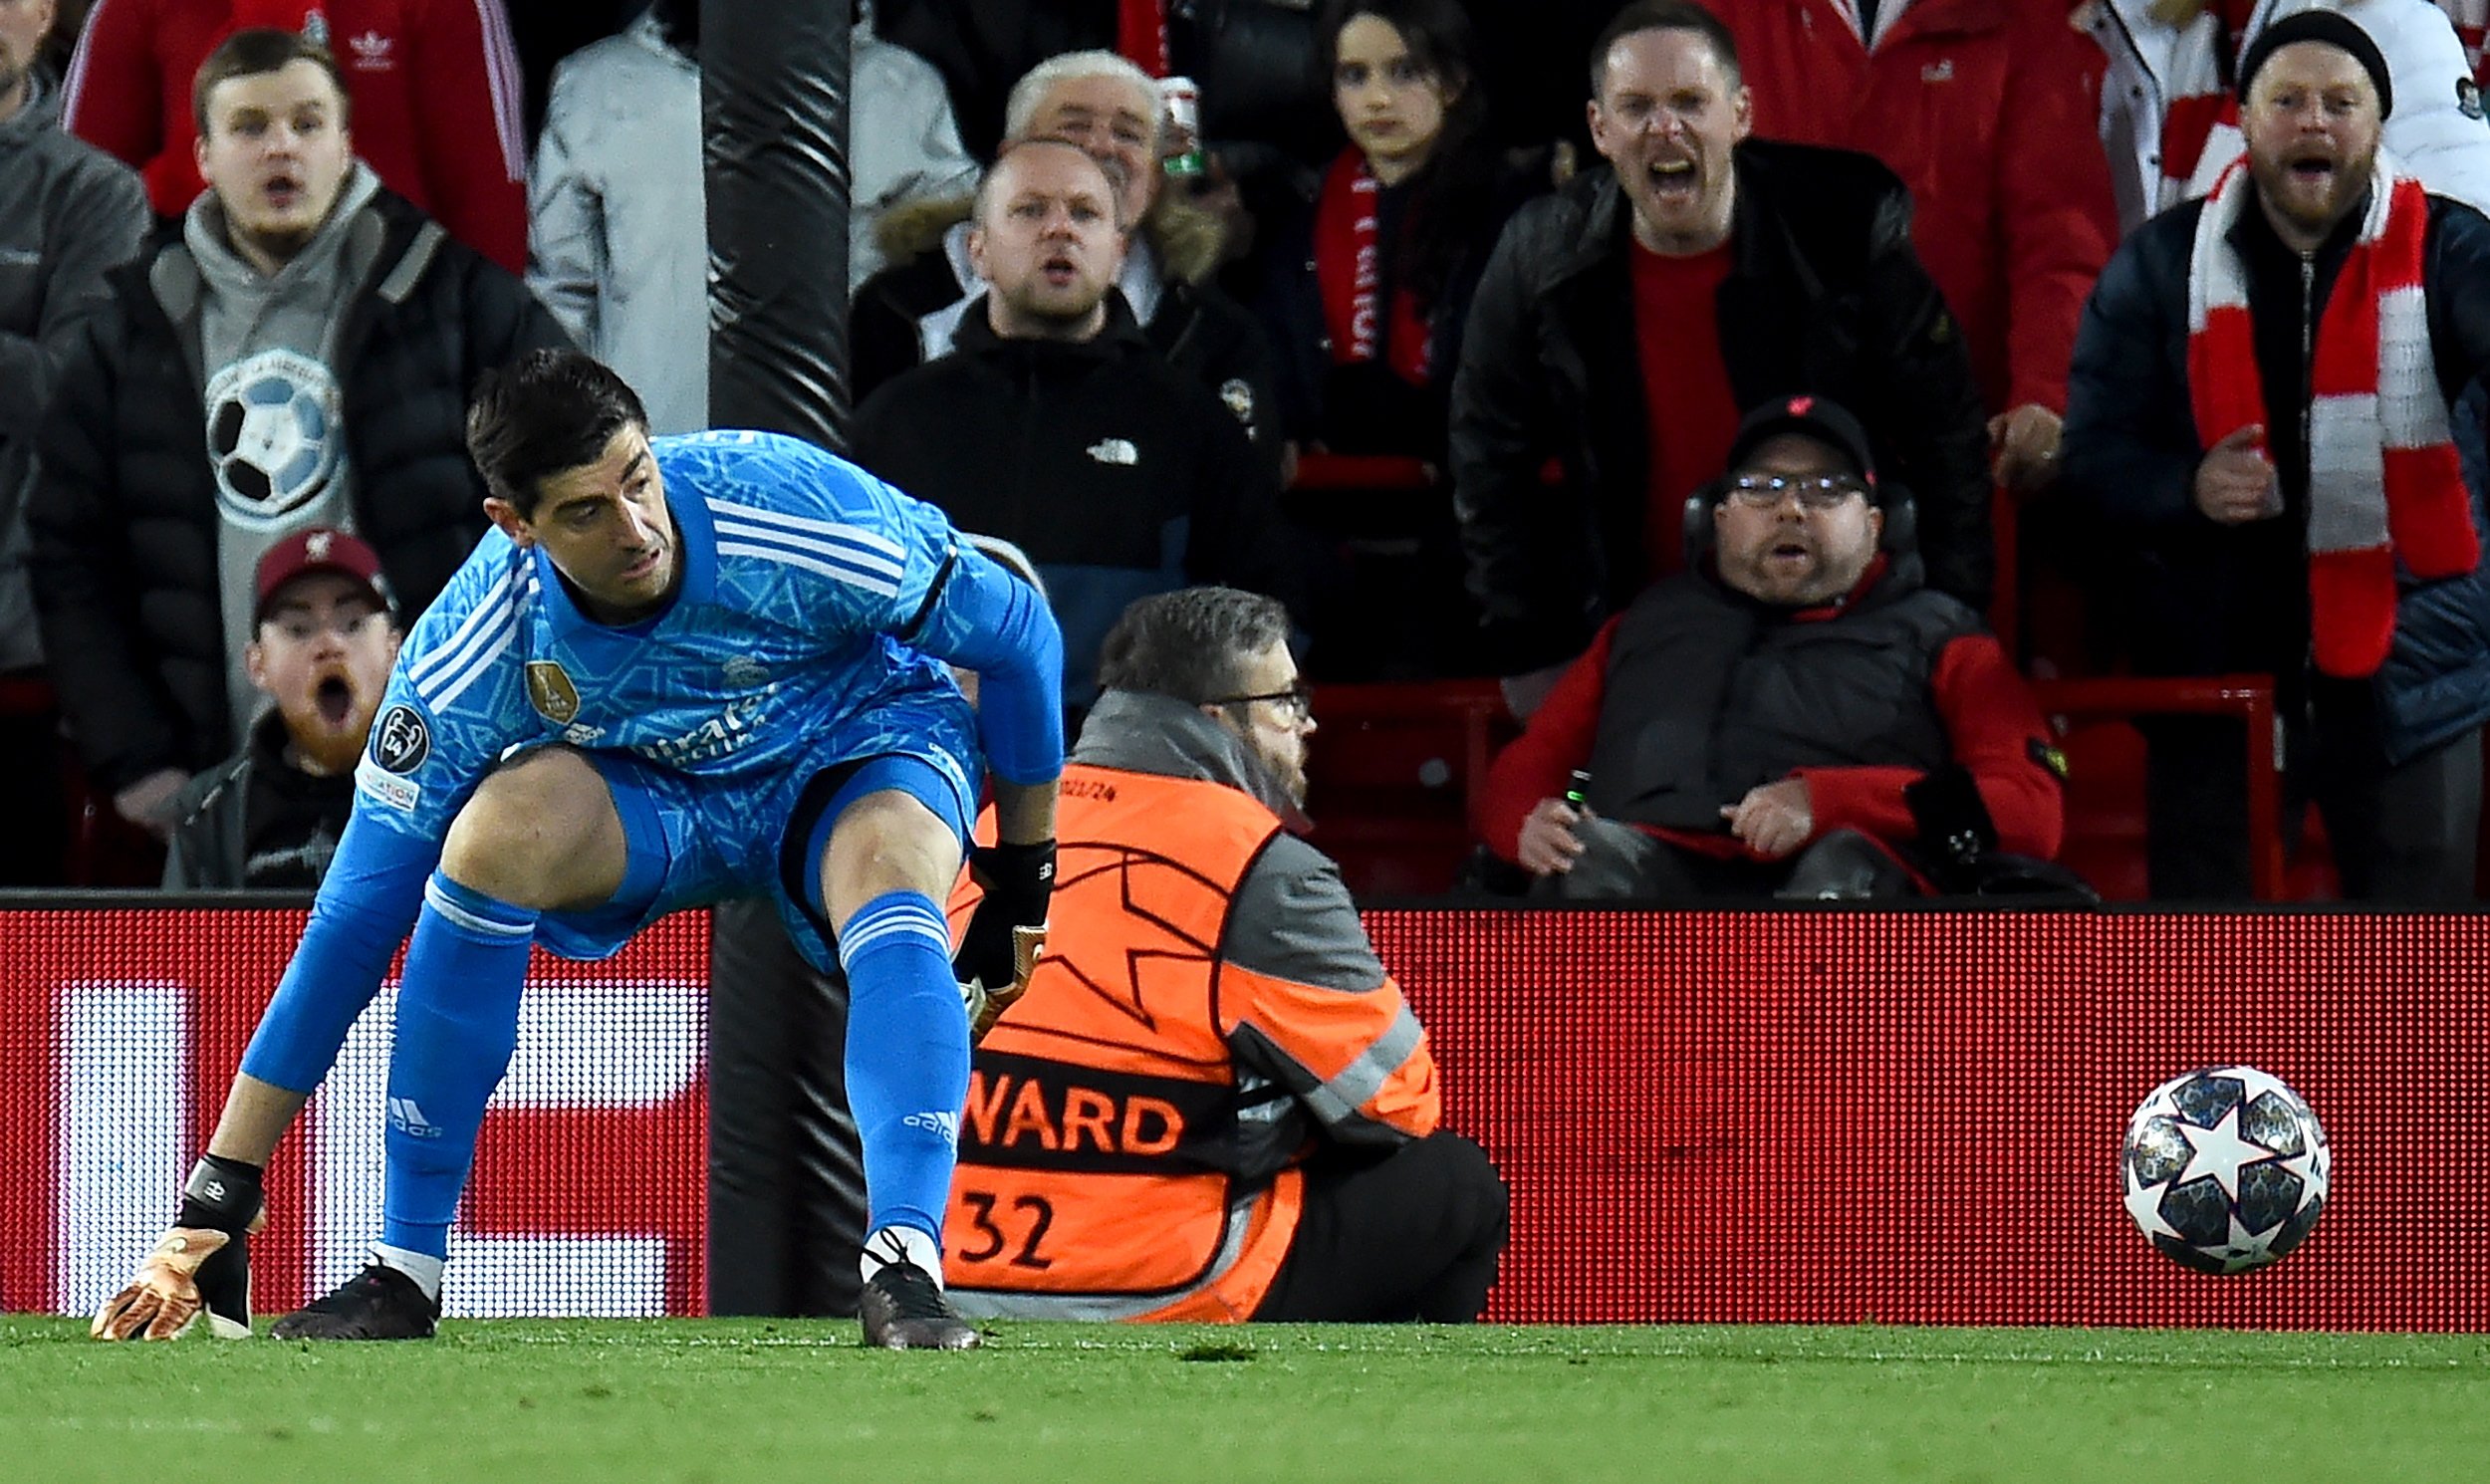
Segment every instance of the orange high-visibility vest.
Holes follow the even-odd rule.
[[[1229,1175],[1241,1106],[1231,1055],[1221,1033],[1219,949],[1238,883],[1281,826],[1271,811],[1241,791],[1215,783],[1076,765],[1064,769],[1059,806],[1059,855],[1048,945],[1025,998],[1002,1017],[976,1052],[959,1132],[959,1163],[945,1225],[945,1279],[964,1313],[982,1317],[1223,1321],[1248,1319],[1272,1284],[1299,1223],[1303,1175],[1293,1167],[1250,1187]]]

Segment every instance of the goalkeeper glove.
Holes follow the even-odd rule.
[[[214,1337],[237,1340],[250,1334],[250,1284],[246,1238],[267,1224],[258,1167],[209,1155],[202,1158],[188,1181],[175,1223],[141,1262],[130,1284],[104,1304],[93,1318],[91,1337],[100,1341],[170,1340],[188,1332],[203,1315]]]
[[[971,854],[970,872],[985,892],[971,917],[953,966],[970,1013],[972,1045],[1026,990],[1045,940],[1047,913],[1055,876],[1056,847],[1052,841],[1031,845],[1002,845],[976,848]]]

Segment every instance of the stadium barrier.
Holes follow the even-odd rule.
[[[2490,961],[2490,916],[1779,911],[1662,914],[1385,910],[1368,914],[1377,944],[1431,1029],[1453,1123],[1491,1148],[1514,1190],[1514,1239],[1489,1315],[1502,1321],[2183,1325],[2471,1332],[2490,1329],[2490,1278],[2474,1255],[2490,1228],[2490,998],[2474,965]],[[118,1284],[153,1235],[303,920],[299,910],[0,909],[0,1309],[81,1313]],[[537,961],[513,1072],[494,1102],[454,1250],[448,1303],[459,1314],[696,1313],[702,1295],[705,917],[683,915],[602,964]],[[2228,1280],[2185,1273],[2148,1250],[2119,1204],[2115,1157],[2128,1111],[2155,1083],[2191,1067],[2230,1061],[2260,1066],[2294,1084],[2323,1117],[2336,1150],[2332,1203],[2310,1244],[2276,1270]],[[287,1308],[352,1270],[376,1226],[385,1004],[368,1015],[272,1174],[273,1227],[255,1246],[261,1308]]]

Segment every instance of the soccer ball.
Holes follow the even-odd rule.
[[[331,428],[319,393],[298,378],[273,368],[245,377],[213,407],[208,431],[211,458],[218,478],[230,499],[255,514],[276,515],[295,507],[325,484],[329,473]]]
[[[2326,1135],[2309,1106],[2280,1080],[2253,1068],[2234,1066],[2194,1071],[2160,1085],[2144,1099],[2129,1120],[2119,1162],[2125,1210],[2157,1250],[2188,1269],[2213,1274],[2243,1273],[2279,1261],[2303,1242],[2324,1212],[2332,1160]]]

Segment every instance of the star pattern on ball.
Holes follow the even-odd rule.
[[[2300,1155],[2281,1160],[2282,1166],[2300,1179],[2300,1196],[2294,1212],[2305,1211],[2330,1185],[2330,1151],[2326,1144],[2318,1143]]]
[[[2215,1179],[2227,1196],[2236,1201],[2239,1194],[2239,1171],[2243,1166],[2274,1159],[2275,1152],[2245,1138],[2239,1133],[2239,1108],[2233,1107],[2209,1129],[2182,1122],[2177,1126],[2192,1150],[2189,1162],[2174,1183],[2182,1183],[2208,1175]]]
[[[2327,1136],[2310,1107],[2280,1080],[2249,1066],[2219,1066],[2184,1074],[2150,1091],[2130,1116],[2121,1148],[2121,1205],[2152,1247],[2170,1260],[2197,1272],[2239,1274],[2260,1270],[2301,1246],[2327,1206],[2332,1156]]]
[[[2159,1184],[2145,1185],[2138,1182],[2132,1168],[2123,1170],[2126,1191],[2123,1202],[2130,1216],[2147,1237],[2167,1237],[2174,1241],[2181,1240],[2180,1233],[2163,1218],[2159,1202],[2168,1187]]]
[[[2224,1273],[2236,1273],[2259,1267],[2272,1260],[2266,1244],[2245,1228],[2234,1211],[2229,1218],[2229,1231],[2225,1243],[2218,1247],[2209,1246],[2199,1249],[2222,1263]]]

